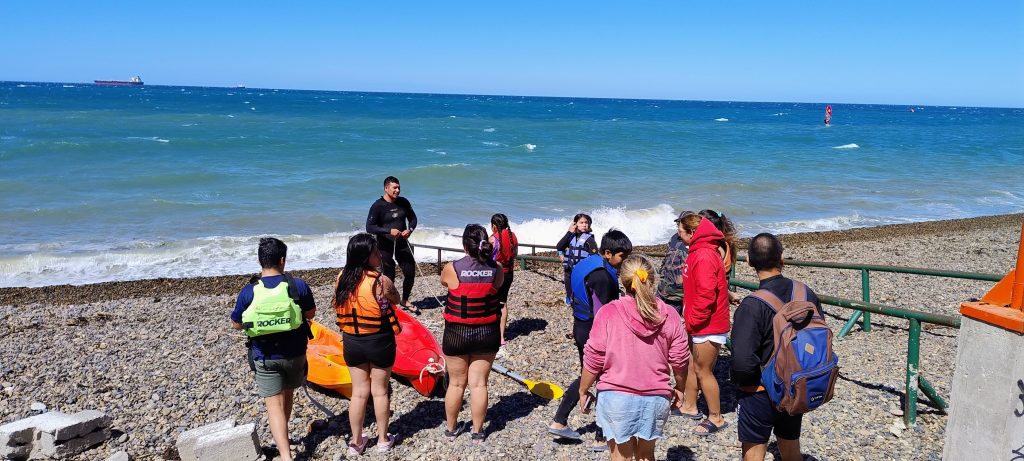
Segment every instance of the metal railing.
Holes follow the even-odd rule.
[[[908,428],[916,425],[918,389],[944,413],[949,405],[920,373],[920,336],[923,322],[960,329],[960,317],[925,312],[906,308],[874,303],[870,302],[870,272],[883,272],[910,274],[998,282],[1003,276],[995,274],[940,270],[935,269],[867,264],[853,264],[786,259],[785,264],[790,266],[813,267],[860,271],[862,300],[855,300],[818,294],[819,301],[829,305],[851,309],[856,311],[836,336],[842,340],[860,320],[863,332],[871,332],[870,313],[905,319],[909,320],[904,403],[904,422]],[[560,262],[560,258],[535,255],[537,248],[555,250],[555,246],[535,244],[519,243],[520,247],[531,247],[531,254],[516,256],[524,270],[528,260],[540,262]],[[735,279],[735,263],[729,275],[729,286],[753,290],[758,290],[758,283]],[[462,253],[463,249],[426,245],[413,246],[437,250],[437,259],[440,272],[443,251]],[[649,256],[664,256],[664,254],[648,253]],[[746,261],[746,257],[738,256],[737,261]]]

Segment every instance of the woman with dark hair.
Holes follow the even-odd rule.
[[[352,392],[349,408],[349,417],[352,435],[348,450],[350,455],[357,456],[363,453],[369,440],[362,435],[364,420],[368,397],[372,394],[378,434],[378,452],[386,452],[394,445],[395,437],[387,432],[390,414],[389,393],[389,381],[396,354],[395,335],[402,330],[394,312],[394,306],[400,304],[400,297],[391,279],[379,272],[382,261],[377,239],[369,233],[360,233],[351,238],[347,247],[347,259],[343,270],[339,273],[332,302],[337,314],[337,324],[342,333],[343,353],[352,381]]]
[[[707,219],[723,234],[723,238],[719,242],[719,251],[722,256],[725,271],[729,272],[736,260],[737,248],[739,240],[737,234],[736,228],[730,219],[723,213],[719,213],[711,209],[705,209],[698,212],[697,214]]]
[[[442,344],[449,380],[445,401],[446,423],[443,434],[452,440],[467,428],[458,422],[466,388],[470,387],[470,404],[472,423],[470,430],[473,442],[484,441],[483,425],[488,403],[487,382],[493,361],[501,343],[500,326],[501,307],[498,301],[497,293],[503,282],[503,268],[492,257],[493,247],[484,228],[477,224],[470,224],[464,229],[462,241],[466,257],[447,264],[442,271],[441,284],[449,289],[443,315],[445,322]]]
[[[510,288],[514,275],[515,259],[518,254],[518,241],[516,235],[511,231],[508,219],[504,214],[498,213],[491,217],[491,229],[492,233],[490,240],[494,248],[492,252],[493,259],[502,266],[504,279],[498,293],[498,301],[501,306],[500,336],[502,345],[506,343],[505,332],[508,316],[507,302]]]

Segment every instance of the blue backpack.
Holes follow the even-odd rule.
[[[815,304],[807,301],[807,289],[805,285],[794,280],[791,301],[784,303],[772,293],[766,290],[758,290],[750,295],[769,305],[775,313],[773,320],[773,334],[774,348],[770,360],[762,369],[761,380],[772,402],[778,410],[793,415],[805,413],[818,407],[832,398],[835,383],[839,373],[838,358],[832,347],[833,334],[822,316],[818,314]]]

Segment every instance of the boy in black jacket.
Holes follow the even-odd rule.
[[[761,367],[769,361],[774,348],[772,321],[775,313],[769,305],[755,297],[746,296],[736,310],[731,334],[732,348],[731,380],[738,386],[737,410],[738,430],[744,461],[764,461],[769,438],[774,431],[783,461],[802,461],[799,441],[802,415],[793,416],[776,409],[761,384]],[[766,289],[785,302],[792,298],[792,280],[782,276],[783,258],[783,248],[781,243],[773,234],[763,233],[752,238],[748,251],[748,263],[757,273],[760,283],[760,289]],[[815,305],[820,316],[822,312],[818,297],[808,288],[807,299]]]

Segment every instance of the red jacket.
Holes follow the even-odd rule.
[[[503,268],[503,272],[507,274],[513,272],[515,265],[515,259],[518,254],[518,243],[517,238],[513,232],[509,229],[503,229],[496,234],[497,246],[497,253],[495,257],[495,261],[501,264]]]
[[[719,242],[725,237],[708,219],[702,218],[689,246],[689,253],[683,269],[684,301],[684,317],[687,331],[691,336],[696,335],[724,334],[730,331],[730,318],[727,276],[719,249]]]

